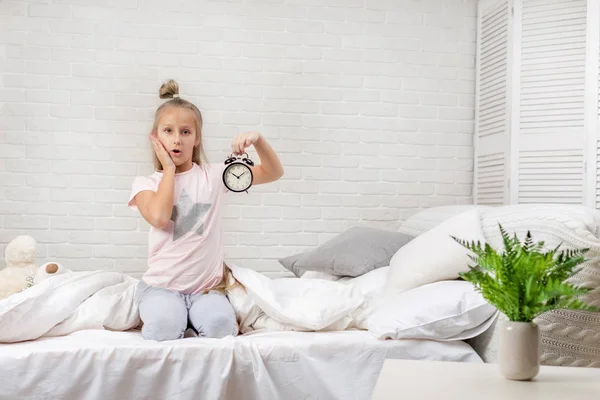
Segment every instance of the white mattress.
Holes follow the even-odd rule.
[[[84,330],[65,336],[12,344],[0,344],[0,399],[37,399],[54,398],[77,399],[196,399],[369,399],[385,358],[473,362],[483,362],[470,346],[463,342],[438,342],[419,340],[379,341],[365,331],[349,331],[313,333],[291,332],[266,332],[222,339],[189,338],[161,343],[144,340],[138,331],[118,332],[95,330]]]

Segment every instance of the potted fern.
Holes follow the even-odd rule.
[[[459,275],[465,280],[471,282],[487,301],[493,305],[509,319],[501,327],[499,338],[499,365],[501,373],[508,379],[517,380],[530,380],[538,374],[540,362],[540,335],[539,328],[534,320],[538,315],[556,309],[565,309],[595,311],[596,309],[583,303],[578,297],[587,294],[589,289],[575,286],[566,281],[578,271],[577,266],[585,261],[584,255],[589,249],[569,250],[559,251],[559,246],[544,252],[544,242],[534,243],[531,233],[527,232],[525,239],[521,244],[516,234],[511,238],[499,223],[499,228],[503,239],[504,251],[500,254],[487,243],[483,246],[478,242],[467,242],[453,237],[458,243],[475,253],[469,257],[477,264]]]

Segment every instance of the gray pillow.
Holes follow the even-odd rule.
[[[353,227],[330,240],[313,250],[293,255],[279,260],[282,265],[299,277],[306,271],[316,271],[323,272],[338,276],[356,277],[378,268],[388,266],[391,258],[400,248],[415,238],[407,234],[366,227]]]
[[[279,261],[284,267],[290,271],[297,277],[301,277],[306,271],[298,268],[294,266],[302,257],[305,253],[301,253],[281,259]]]

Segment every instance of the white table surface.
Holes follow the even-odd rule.
[[[477,400],[525,400],[529,399],[558,400],[600,400],[600,368],[561,367],[541,366],[539,374],[531,381],[509,381],[501,375],[497,364],[468,363],[456,362],[402,360],[387,359],[384,364],[373,393],[372,400],[400,399],[405,400],[420,399]]]

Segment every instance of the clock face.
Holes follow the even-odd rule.
[[[252,173],[249,167],[244,164],[235,163],[226,167],[223,178],[225,184],[229,190],[236,192],[241,192],[247,190],[251,186],[252,182]]]

